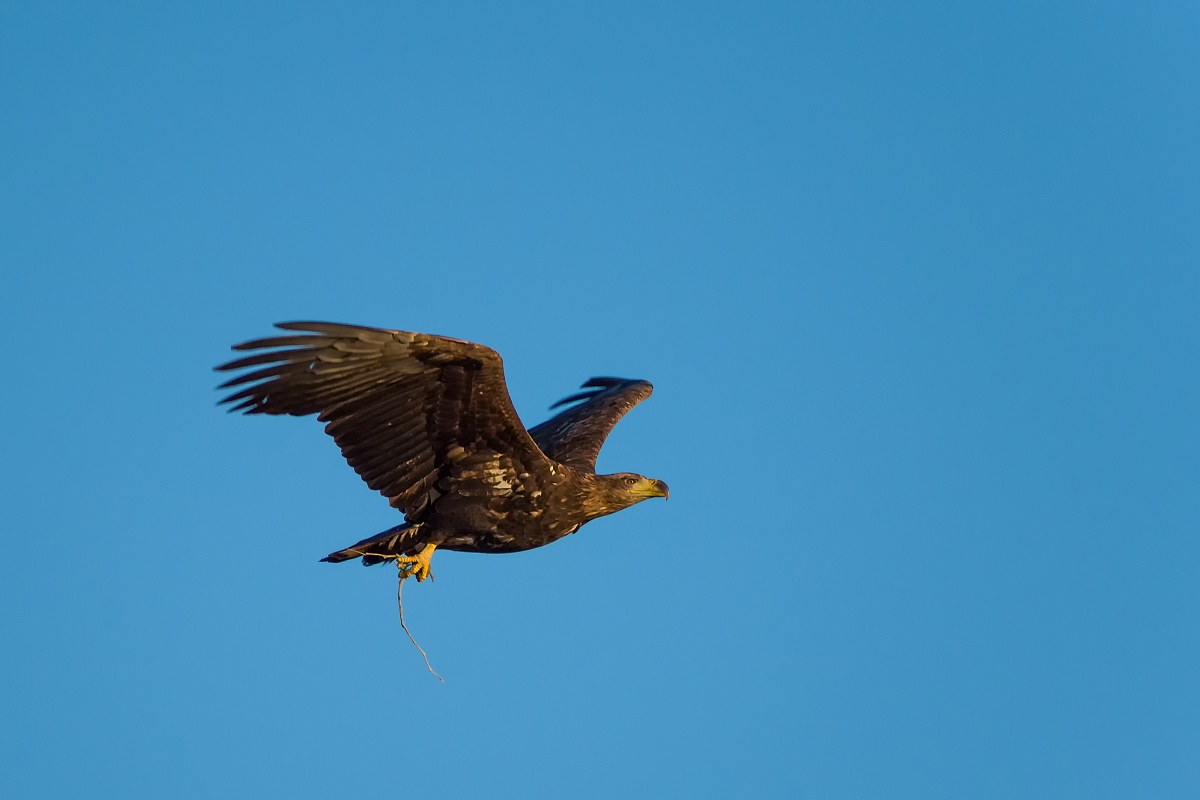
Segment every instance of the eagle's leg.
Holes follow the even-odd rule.
[[[400,571],[400,579],[403,580],[414,576],[420,582],[424,581],[427,577],[432,578],[430,560],[437,545],[428,543],[414,556],[396,556],[397,567]]]

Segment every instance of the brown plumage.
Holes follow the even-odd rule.
[[[570,407],[528,432],[516,413],[506,388],[501,357],[488,347],[461,340],[416,333],[321,322],[289,322],[276,327],[297,332],[238,344],[233,349],[257,352],[219,366],[218,371],[242,371],[219,388],[242,387],[220,401],[247,414],[317,415],[357,473],[405,516],[405,523],[324,558],[335,562],[360,557],[368,564],[391,559],[418,566],[411,571],[421,580],[428,574],[428,560],[435,547],[472,552],[512,552],[545,545],[575,531],[584,523],[654,496],[667,497],[666,484],[631,473],[596,475],[595,459],[607,435],[624,414],[652,393],[648,381],[595,377],[584,384],[584,391],[556,403]]]

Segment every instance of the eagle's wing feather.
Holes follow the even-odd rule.
[[[248,414],[318,415],[350,464],[365,481],[405,514],[424,507],[436,482],[459,473],[455,465],[472,455],[488,452],[505,454],[504,464],[516,485],[520,473],[544,475],[551,467],[519,419],[508,394],[500,356],[488,347],[456,339],[408,332],[320,322],[288,322],[276,327],[304,333],[249,341],[233,348],[258,352],[217,367],[226,371],[257,367],[228,380],[221,388],[243,387],[220,401]]]
[[[650,396],[653,388],[648,381],[605,377],[596,377],[581,385],[584,391],[558,401],[553,407],[582,401],[528,431],[544,454],[551,459],[583,471],[594,472],[597,458],[602,445],[617,422],[633,407]]]

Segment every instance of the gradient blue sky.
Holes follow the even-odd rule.
[[[5,365],[3,627],[0,794],[9,797],[449,797],[1192,798],[1200,796],[1200,463],[1200,271],[1200,13],[1194,3],[313,4],[311,3],[7,3],[0,7],[0,247]],[[492,345],[506,357],[511,396],[530,425],[591,374],[650,378],[657,394],[620,424],[599,465],[666,479],[673,495],[606,519],[551,547],[509,557],[438,554],[435,582],[406,589],[408,620],[448,684],[432,679],[396,624],[393,569],[319,564],[318,557],[397,522],[385,501],[362,486],[314,421],[232,417],[215,409],[213,364],[279,319],[328,319],[454,335]]]

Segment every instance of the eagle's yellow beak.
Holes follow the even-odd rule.
[[[646,479],[643,483],[635,488],[634,492],[639,495],[646,497],[659,497],[668,498],[669,494],[669,490],[667,484],[660,480]]]

